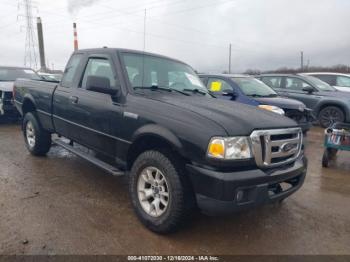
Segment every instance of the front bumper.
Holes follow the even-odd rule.
[[[267,171],[259,169],[231,172],[220,172],[193,165],[187,165],[187,169],[189,173],[196,195],[197,203],[198,207],[205,213],[210,214],[215,214],[228,213],[284,199],[298,190],[302,185],[304,181],[307,169],[307,160],[304,156],[300,156],[293,164]]]
[[[312,126],[312,124],[315,120],[316,119],[311,109],[306,108],[303,112],[295,110],[289,110],[285,109],[286,113],[286,116],[296,121],[301,128],[304,133],[308,131]]]

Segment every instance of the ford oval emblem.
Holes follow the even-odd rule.
[[[290,151],[296,147],[296,144],[292,143],[285,143],[287,144],[283,144],[281,147],[281,151],[286,153]]]

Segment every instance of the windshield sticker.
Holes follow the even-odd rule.
[[[217,81],[216,82],[212,82],[210,87],[210,91],[216,92],[221,91],[222,87],[222,83]]]
[[[199,79],[193,75],[186,73],[185,74],[186,76],[191,83],[193,85],[198,86],[202,86],[202,85]]]
[[[30,70],[24,70],[24,72],[28,74],[32,74],[34,72]]]

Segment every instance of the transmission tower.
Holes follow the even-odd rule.
[[[34,24],[33,22],[34,18],[32,14],[33,5],[32,4],[32,0],[20,0],[19,6],[23,6],[24,15],[18,15],[24,17],[25,21],[26,34],[25,41],[24,66],[36,69],[38,68],[37,57],[36,44],[35,39],[35,29]]]

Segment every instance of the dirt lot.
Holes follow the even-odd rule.
[[[84,161],[58,147],[53,147],[48,156],[44,158],[33,158],[25,149],[20,127],[16,125],[2,124],[0,128],[0,254],[350,254],[350,153],[342,152],[333,166],[328,169],[321,169],[322,141],[323,137],[322,129],[314,128],[307,138],[307,153],[310,165],[305,184],[300,190],[281,205],[272,205],[224,217],[210,217],[199,215],[191,226],[178,233],[168,236],[159,236],[150,232],[142,226],[134,215],[127,193],[126,180],[110,176]]]

